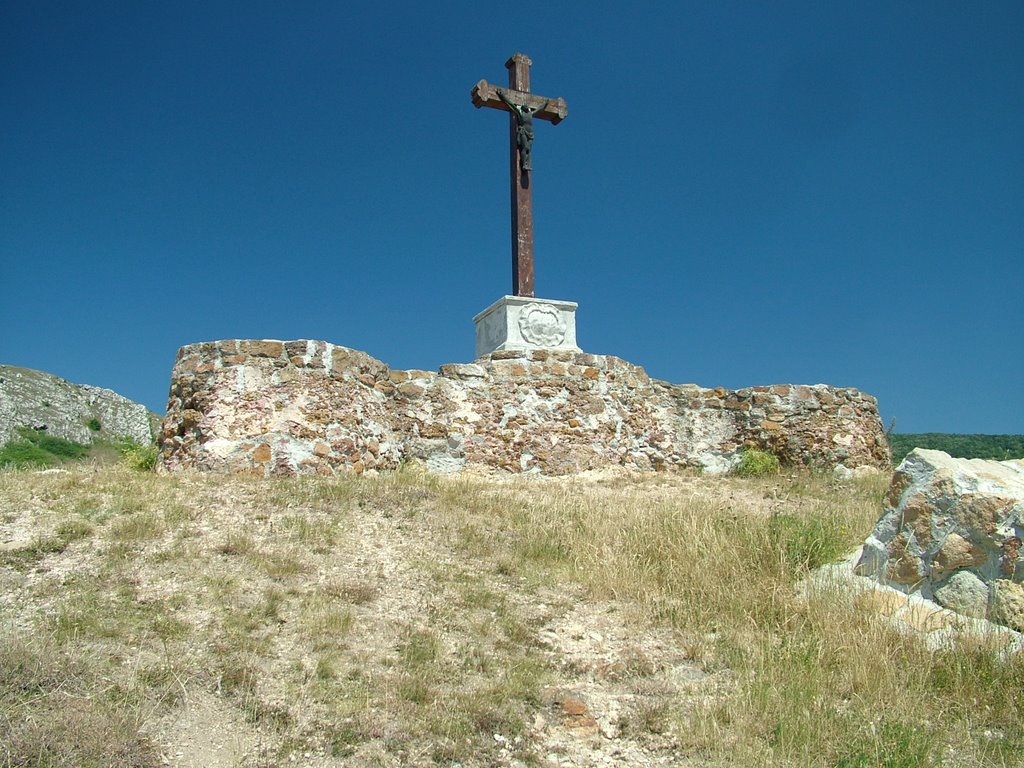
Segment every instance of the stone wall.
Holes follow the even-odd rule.
[[[780,385],[731,391],[650,380],[643,369],[615,357],[565,351],[501,351],[467,364],[443,365],[439,372],[394,370],[364,353],[321,341],[228,340],[187,345],[180,350],[173,371],[168,409],[160,439],[162,468],[291,475],[394,468],[406,459],[420,459],[434,472],[457,471],[467,465],[496,470],[558,475],[609,467],[657,470],[695,466],[716,473],[732,467],[744,446],[772,450],[786,463],[799,464],[889,467],[889,451],[874,398],[849,388]]]

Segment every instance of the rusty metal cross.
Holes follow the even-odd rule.
[[[532,61],[523,53],[516,53],[504,64],[509,71],[509,89],[502,89],[481,79],[471,90],[473,104],[477,107],[491,107],[509,112],[510,128],[510,162],[513,275],[513,295],[534,297],[533,233],[531,174],[529,159],[529,144],[532,140],[532,119],[537,118],[557,124],[568,115],[568,107],[563,98],[550,99],[530,93],[529,71]],[[528,140],[524,137],[524,112],[527,120]]]

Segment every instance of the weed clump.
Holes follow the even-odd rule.
[[[736,475],[744,477],[758,477],[777,474],[780,472],[780,463],[778,457],[771,452],[754,449],[747,449],[742,452],[740,461],[733,471]]]
[[[122,463],[131,469],[142,471],[152,471],[155,467],[159,452],[156,444],[142,445],[131,439],[125,439],[118,447]]]

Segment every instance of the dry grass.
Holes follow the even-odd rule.
[[[519,488],[496,492],[467,483],[445,485],[443,497],[462,543],[475,553],[493,551],[480,529],[502,529],[501,545],[514,551],[512,561],[554,568],[586,585],[592,598],[615,597],[638,605],[650,620],[671,625],[695,645],[694,655],[735,672],[738,684],[730,696],[711,701],[676,718],[675,726],[684,743],[727,764],[820,766],[1021,765],[1024,660],[999,661],[990,651],[928,651],[917,639],[898,636],[869,616],[850,612],[844,600],[798,600],[793,587],[813,568],[832,561],[862,542],[878,515],[885,480],[839,486],[822,477],[801,475],[766,481],[715,480],[707,485],[718,493],[653,494],[641,484],[613,487],[606,493],[581,483],[534,483],[526,495]],[[469,497],[482,493],[492,496],[485,505],[492,516],[480,517]]]
[[[288,764],[308,753],[340,765],[544,763],[546,749],[537,722],[550,714],[550,690],[572,672],[572,659],[558,659],[541,635],[579,600],[621,606],[638,635],[652,628],[673,633],[671,653],[730,683],[691,693],[668,681],[664,658],[639,646],[626,646],[604,674],[633,692],[616,723],[621,738],[657,745],[670,759],[702,765],[880,766],[1020,764],[1024,662],[979,651],[930,651],[833,599],[798,599],[793,587],[807,572],[861,542],[878,514],[883,483],[837,486],[813,475],[762,479],[647,476],[572,481],[439,479],[408,471],[372,478],[265,480],[186,475],[158,477],[114,467],[54,474],[0,471],[0,619],[0,765],[158,765],[159,747],[171,738],[161,724],[200,694],[213,694],[240,713],[263,747],[248,765]],[[74,719],[60,715],[74,702],[83,703]]]

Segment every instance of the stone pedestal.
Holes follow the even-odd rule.
[[[577,352],[575,314],[578,305],[574,302],[506,295],[473,318],[476,328],[476,358],[481,357],[498,350],[557,349]]]

